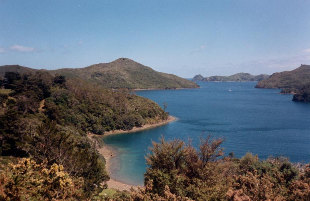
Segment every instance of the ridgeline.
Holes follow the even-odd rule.
[[[294,94],[293,101],[304,102],[310,102],[310,65],[301,65],[300,67],[294,70],[290,71],[286,71],[272,74],[268,79],[260,81],[256,86],[256,88],[277,88],[282,89],[281,93],[289,93]]]
[[[80,79],[86,82],[99,85],[102,87],[107,88],[119,89],[123,88],[130,89],[168,89],[191,88],[198,88],[199,86],[195,83],[183,78],[181,78],[175,75],[158,72],[149,67],[145,66],[130,59],[125,58],[121,58],[109,63],[102,63],[96,64],[83,68],[66,68],[55,70],[40,70],[41,71],[45,71],[53,75],[62,75],[69,79]],[[39,70],[33,69],[17,65],[7,65],[5,66],[0,66],[0,77],[3,77],[5,72],[31,73]]]
[[[248,73],[238,73],[233,75],[227,76],[216,76],[204,77],[201,75],[197,75],[191,80],[195,81],[199,81],[214,82],[241,82],[256,81],[260,81],[268,78],[270,76],[265,74],[256,75],[252,75]]]

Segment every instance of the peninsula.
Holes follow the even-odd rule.
[[[302,65],[294,70],[275,73],[271,75],[268,79],[264,80],[261,81],[257,83],[256,88],[278,88],[282,90],[281,93],[289,93],[294,94],[293,99],[293,101],[304,102],[310,102],[310,65],[308,65],[302,64]]]

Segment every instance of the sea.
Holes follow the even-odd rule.
[[[292,95],[286,95],[280,94],[280,90],[276,89],[259,89],[255,88],[256,82],[199,82],[200,88],[196,89],[164,90],[159,90],[137,91],[136,94],[150,99],[162,106],[167,105],[166,110],[171,115],[177,118],[177,121],[168,124],[163,126],[135,133],[106,136],[103,139],[106,144],[113,147],[118,154],[112,158],[111,172],[111,177],[122,182],[135,185],[143,185],[144,176],[147,166],[145,159],[150,152],[149,148],[152,146],[152,142],[158,142],[163,137],[167,140],[180,139],[187,142],[191,141],[194,146],[198,147],[200,139],[210,135],[214,138],[224,138],[224,142],[222,146],[226,155],[233,152],[236,157],[240,158],[248,152],[257,155],[261,159],[265,159],[269,157],[278,157],[283,156],[294,162],[306,163],[310,162],[310,104],[294,102],[292,100]]]

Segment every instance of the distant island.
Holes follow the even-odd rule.
[[[277,88],[282,89],[281,93],[289,93],[294,94],[293,99],[293,101],[302,102],[310,102],[310,65],[304,65],[302,64],[301,66],[294,70],[275,73],[271,75],[268,79],[264,80],[261,81],[257,83],[256,88]]]
[[[158,72],[149,67],[145,66],[130,59],[126,58],[121,58],[109,63],[102,63],[91,65],[87,67],[81,68],[66,68],[54,70],[40,70],[42,71],[46,71],[53,76],[57,75],[61,75],[71,79],[80,79],[89,83],[96,84],[106,88],[121,89],[119,88],[136,89],[168,89],[191,88],[198,88],[199,86],[195,83],[186,79],[178,77],[176,75]],[[0,77],[3,77],[5,72],[29,73],[34,72],[39,70],[21,66],[17,65],[8,65],[4,66],[0,66]]]
[[[240,82],[255,81],[259,81],[267,79],[270,76],[265,74],[256,75],[252,75],[248,73],[238,73],[233,75],[227,76],[216,76],[204,77],[201,75],[200,74],[193,77],[192,81],[197,81],[214,82]]]

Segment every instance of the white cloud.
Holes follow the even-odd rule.
[[[15,51],[22,52],[32,52],[36,49],[32,47],[28,47],[20,45],[14,45],[10,47],[10,49]]]
[[[5,49],[0,47],[0,53],[5,53]]]

